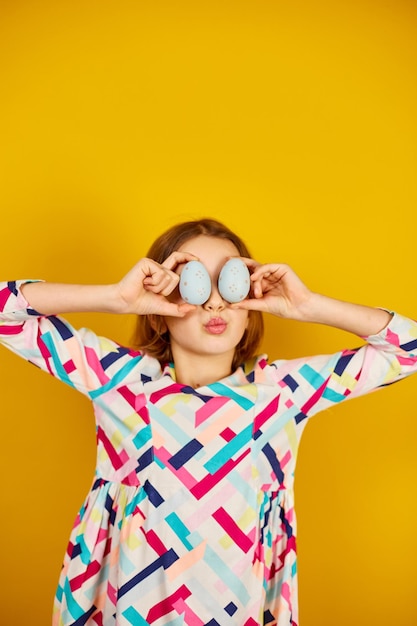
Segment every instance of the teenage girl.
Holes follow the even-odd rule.
[[[119,283],[107,285],[75,285],[20,281],[0,284],[0,340],[4,345],[90,398],[96,418],[97,466],[92,487],[76,519],[65,556],[54,605],[54,626],[120,626],[165,625],[214,626],[297,625],[296,527],[293,494],[295,460],[301,435],[309,417],[335,404],[396,381],[417,371],[417,323],[385,310],[340,301],[309,290],[291,268],[281,263],[261,264],[254,261],[242,240],[219,221],[207,219],[182,223],[166,231]],[[255,353],[262,337],[262,313],[337,327],[365,339],[363,347],[343,350],[335,354],[269,362]],[[138,315],[136,338],[131,347],[121,346],[86,329],[76,330],[58,314],[87,311]],[[230,304],[219,291],[218,277],[227,260],[241,256],[250,273],[250,292],[244,300]],[[179,290],[180,275],[189,261],[201,261],[212,282],[207,299],[198,305],[185,302]]]

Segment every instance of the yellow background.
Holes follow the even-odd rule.
[[[336,297],[392,308],[416,317],[417,7],[412,0],[273,1],[269,0],[94,0],[2,0],[0,6],[0,135],[1,279],[35,277],[68,282],[115,282],[146,250],[158,232],[179,221],[209,215],[220,219],[241,234],[260,261],[288,261],[313,289]],[[413,626],[417,624],[416,582],[417,532],[417,436],[416,379],[412,379],[317,416],[308,426],[301,445],[296,484],[299,529],[300,605],[301,626]],[[95,459],[94,428],[89,401],[3,350],[1,366],[1,621],[9,626],[49,625],[52,600],[72,521],[91,483]],[[273,357],[291,357],[356,345],[358,340],[340,331],[268,318],[264,349]],[[71,320],[127,343],[133,328],[133,319],[90,314],[71,316]]]

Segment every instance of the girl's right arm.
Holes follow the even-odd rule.
[[[88,285],[39,282],[28,282],[22,286],[22,293],[33,309],[46,316],[50,315],[77,312],[100,312],[120,314],[133,313],[138,315],[157,314],[183,317],[194,306],[186,304],[175,304],[166,298],[174,290],[178,283],[179,275],[173,270],[180,264],[196,258],[188,253],[172,253],[162,265],[148,258],[142,258],[117,284],[99,285]]]
[[[56,315],[63,313],[90,311],[97,312],[148,314],[182,316],[195,307],[187,304],[176,304],[165,297],[173,291],[178,283],[178,275],[173,271],[179,263],[189,260],[190,255],[173,253],[162,265],[148,259],[141,259],[119,283],[112,285],[77,285],[22,281],[0,283],[0,343],[33,364],[86,394],[108,383],[128,358],[132,357],[131,351],[109,340],[98,337],[88,329],[75,329],[64,319]],[[137,353],[133,358],[142,358]]]

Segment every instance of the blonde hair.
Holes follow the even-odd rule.
[[[184,222],[173,226],[158,237],[149,250],[146,256],[162,264],[168,256],[187,241],[201,235],[230,240],[235,246],[240,256],[251,257],[250,252],[242,239],[222,223],[213,219],[206,218],[198,220]],[[172,361],[172,355],[168,332],[163,332],[164,325],[162,316],[138,316],[132,342],[134,347],[155,358],[162,364]],[[247,328],[242,338],[236,347],[233,362],[234,369],[244,362],[254,357],[263,335],[264,328],[262,314],[258,311],[249,311]]]

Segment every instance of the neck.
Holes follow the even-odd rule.
[[[207,356],[191,355],[186,356],[179,354],[173,354],[175,367],[176,379],[177,382],[191,387],[195,389],[215,382],[231,374],[232,370],[233,354]]]

